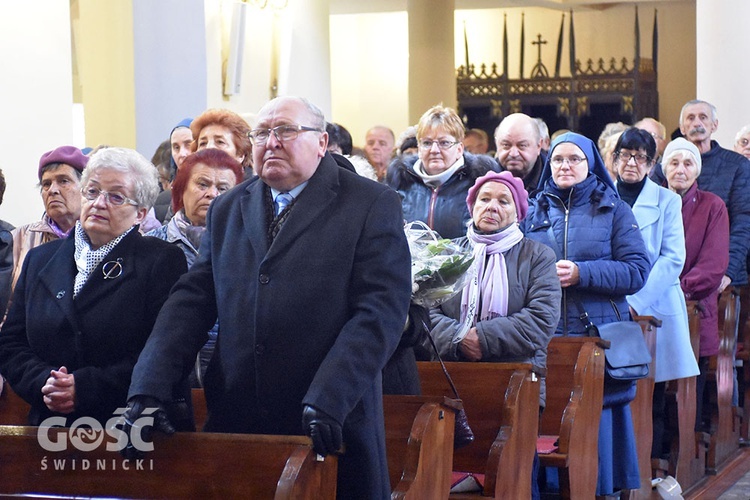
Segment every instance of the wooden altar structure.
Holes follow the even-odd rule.
[[[560,77],[560,62],[563,25],[561,25],[554,76],[550,76],[541,61],[541,56],[528,78],[509,79],[507,65],[507,36],[504,36],[504,67],[500,70],[497,64],[476,66],[468,61],[457,69],[457,92],[459,111],[467,128],[479,128],[485,130],[491,138],[500,121],[509,114],[519,112],[544,119],[551,133],[560,129],[571,129],[596,140],[607,123],[621,121],[629,125],[646,116],[658,118],[656,15],[654,19],[653,54],[652,59],[640,58],[638,16],[636,7],[635,29],[636,33],[635,56],[633,60],[612,58],[607,61],[601,58],[596,62],[590,59],[584,64],[575,59],[575,44],[573,36],[573,15],[570,13],[570,60],[575,62],[570,69],[571,76]],[[545,42],[540,39],[532,44],[541,46]]]

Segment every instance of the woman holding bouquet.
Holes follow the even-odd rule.
[[[513,177],[509,172],[490,172],[478,178],[468,192],[467,205],[472,217],[466,236],[455,241],[473,250],[474,258],[471,280],[461,293],[431,311],[432,335],[443,359],[457,361],[531,362],[537,368],[545,368],[547,346],[559,320],[561,297],[561,287],[555,271],[555,254],[549,247],[523,237],[518,224],[528,212],[528,198],[521,179]],[[543,385],[540,400],[544,404]]]
[[[555,253],[546,246],[526,238],[518,227],[528,211],[528,196],[521,179],[515,177],[509,172],[490,172],[477,179],[469,190],[466,201],[472,220],[465,237],[456,241],[461,245],[472,249],[474,262],[469,271],[471,279],[461,293],[431,311],[433,327],[431,333],[442,358],[448,360],[498,362],[528,362],[540,369],[546,368],[547,346],[556,328],[560,316],[561,288],[555,269]],[[533,498],[539,498],[537,483],[538,460],[535,454],[532,486]],[[543,378],[540,387],[540,409],[544,407],[546,392]]]

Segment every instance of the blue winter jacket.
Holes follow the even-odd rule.
[[[558,258],[572,261],[578,265],[580,277],[579,285],[563,288],[563,301],[557,334],[584,334],[585,330],[576,301],[580,303],[594,325],[603,324],[618,320],[614,307],[618,310],[623,321],[629,318],[629,311],[625,296],[637,292],[645,284],[651,264],[635,218],[629,206],[617,196],[616,192],[594,175],[590,175],[571,189],[569,200],[563,200],[554,194],[553,180],[547,180],[545,187],[530,203],[529,211],[521,226],[527,237],[550,246],[556,253]],[[550,240],[550,227],[555,241]]]
[[[404,220],[409,223],[418,220],[424,222],[444,238],[453,239],[465,236],[470,216],[466,202],[468,191],[474,184],[477,178],[482,176],[489,171],[500,171],[499,164],[491,157],[484,155],[475,155],[464,152],[463,156],[465,164],[454,173],[444,184],[434,189],[425,185],[420,176],[414,172],[414,165],[419,157],[413,155],[395,159],[389,166],[386,183],[398,192],[401,197]]]

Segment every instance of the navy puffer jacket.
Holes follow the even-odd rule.
[[[617,321],[613,305],[617,307],[623,321],[629,318],[629,311],[625,296],[637,292],[645,284],[651,265],[635,218],[628,204],[621,200],[613,190],[593,174],[571,189],[569,200],[562,200],[548,188],[539,193],[530,204],[528,215],[522,223],[522,229],[527,237],[550,246],[558,254],[558,258],[573,261],[579,268],[580,284],[563,289],[563,301],[560,322],[556,334],[584,334],[585,330],[576,303],[576,298],[588,314],[593,324],[597,325]],[[550,227],[555,241],[550,240]],[[570,208],[566,218],[566,204]],[[548,180],[547,186],[552,185],[552,180]]]
[[[395,159],[389,166],[386,183],[398,192],[401,197],[404,218],[406,222],[421,221],[427,224],[444,238],[453,239],[465,236],[470,216],[466,202],[468,190],[473,186],[477,178],[482,176],[490,170],[500,172],[500,167],[494,159],[485,155],[475,155],[463,152],[464,166],[459,169],[443,184],[435,189],[425,185],[421,178],[413,169],[418,157],[413,155]]]

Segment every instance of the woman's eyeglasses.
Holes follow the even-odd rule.
[[[638,165],[644,165],[652,159],[648,155],[640,153],[636,154],[633,154],[626,152],[621,151],[616,153],[616,157],[623,163],[629,163],[630,159],[634,159]]]
[[[586,160],[588,160],[584,157],[574,156],[567,157],[557,156],[551,158],[550,161],[551,166],[558,168],[563,166],[564,161],[568,163],[570,167],[574,167]]]
[[[421,149],[428,150],[432,148],[433,144],[437,144],[440,150],[447,150],[454,146],[454,145],[458,144],[458,141],[454,141],[442,140],[438,141],[428,140],[423,140],[419,142],[419,146]]]
[[[103,196],[105,201],[111,205],[120,206],[126,203],[135,206],[139,206],[138,202],[117,192],[108,192],[92,186],[87,186],[80,191],[87,200],[94,201],[100,197],[98,196]]]

